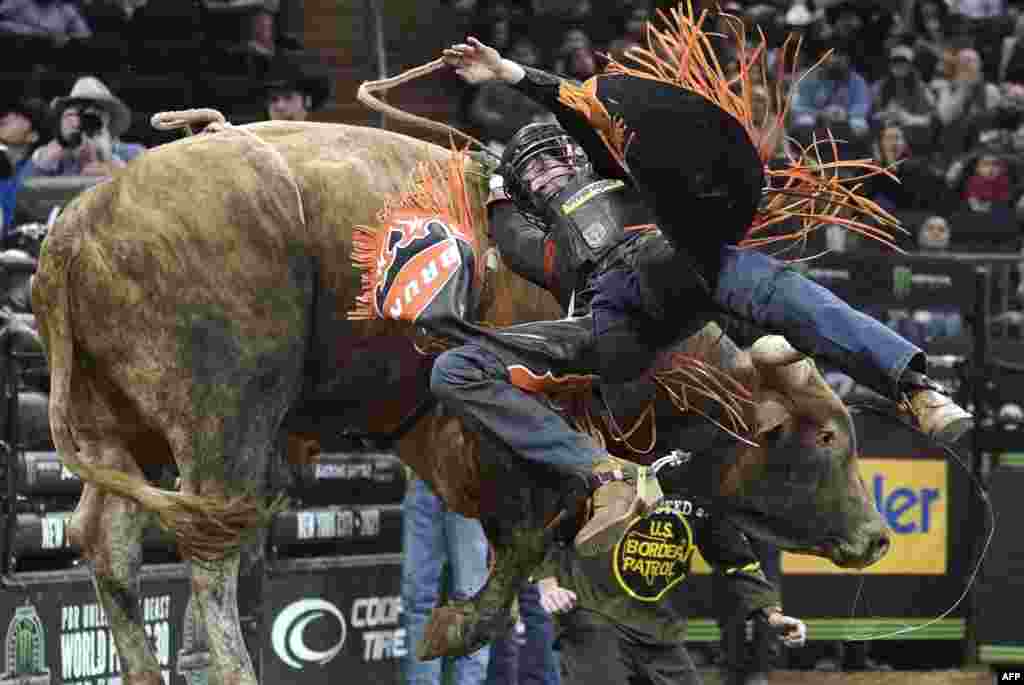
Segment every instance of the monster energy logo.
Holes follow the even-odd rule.
[[[893,269],[893,293],[896,298],[903,299],[909,296],[911,292],[913,280],[912,270],[906,266],[895,266]]]
[[[49,685],[51,679],[49,670],[46,665],[45,638],[43,626],[34,607],[29,604],[17,608],[9,624],[5,642],[5,656],[6,672],[0,675],[0,684],[15,683],[19,685]]]

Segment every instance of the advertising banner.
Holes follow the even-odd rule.
[[[0,628],[3,639],[3,671],[0,675],[0,685],[118,685],[121,681],[119,659],[104,611],[97,601],[88,573],[76,570],[72,572],[23,574],[26,593],[0,592]],[[169,566],[144,570],[142,584],[142,610],[146,633],[152,641],[165,683],[185,685],[185,681],[176,672],[176,661],[180,644],[183,617],[188,598],[189,584],[184,565]]]
[[[277,563],[265,585],[265,636],[263,681],[270,683],[300,682],[304,685],[331,685],[357,674],[360,683],[395,683],[399,659],[414,647],[406,643],[405,631],[400,625],[402,607],[400,593],[401,555],[391,554],[291,560]]]

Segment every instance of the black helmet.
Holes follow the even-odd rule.
[[[548,184],[536,191],[531,190],[525,176],[528,162],[542,154],[567,163],[567,170],[555,178],[574,177],[591,169],[591,164],[582,147],[557,123],[531,123],[518,130],[505,147],[498,171],[504,178],[507,193],[521,211],[530,216],[541,216],[545,213],[548,202],[564,185]]]

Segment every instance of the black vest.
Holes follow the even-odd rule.
[[[549,235],[555,246],[555,274],[560,294],[583,291],[589,278],[614,263],[614,251],[627,237],[626,227],[651,221],[651,216],[639,199],[622,181],[613,179],[598,180],[592,177],[581,177],[576,179],[554,197],[549,204],[547,215]]]

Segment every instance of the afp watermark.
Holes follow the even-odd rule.
[[[1018,667],[996,667],[994,671],[995,683],[1024,683],[1024,666]]]

